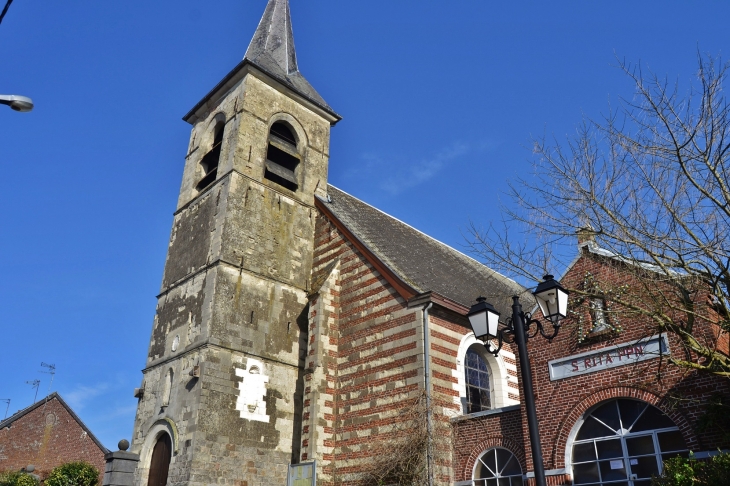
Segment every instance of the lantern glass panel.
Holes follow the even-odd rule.
[[[470,324],[474,333],[475,337],[481,338],[487,335],[489,330],[488,325],[487,318],[488,312],[485,310],[475,314],[469,315]]]
[[[489,327],[489,337],[497,337],[497,334],[499,322],[499,314],[488,310],[487,312]]]

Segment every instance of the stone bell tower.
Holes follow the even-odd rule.
[[[288,465],[300,456],[304,357],[307,338],[307,302],[314,246],[315,195],[326,195],[330,128],[340,119],[298,71],[288,0],[270,0],[244,59],[183,118],[193,126],[180,190],[142,385],[135,393],[139,399],[131,451],[141,455],[135,481],[141,486],[162,486],[167,483],[197,485],[221,483],[241,485],[284,484]]]

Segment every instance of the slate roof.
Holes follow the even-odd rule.
[[[504,317],[511,314],[511,296],[523,294],[526,290],[517,283],[447,245],[436,240],[401,221],[377,209],[329,184],[327,199],[319,198],[319,202],[373,254],[404,282],[419,293],[434,292],[468,308],[474,303],[476,298],[481,294],[501,312]]]
[[[288,0],[269,0],[264,13],[245,55],[244,59],[310,100],[333,113],[332,109],[303,76],[299,72],[294,41],[289,4]]]
[[[288,0],[269,0],[263,15],[242,61],[235,67],[201,100],[184,116],[183,120],[188,121],[193,117],[197,110],[228,84],[231,80],[235,80],[246,66],[252,66],[300,95],[328,113],[338,121],[343,118],[334,111],[304,77],[299,71],[295,49],[289,4]]]
[[[48,401],[55,399],[65,408],[72,417],[82,428],[92,440],[101,450],[105,454],[110,452],[94,435],[57,392],[54,392],[45,398],[38,401],[32,405],[24,409],[17,412],[10,417],[0,422],[0,430],[11,426],[16,421],[40,407],[44,405]]]

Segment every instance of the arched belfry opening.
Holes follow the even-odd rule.
[[[172,454],[172,442],[170,436],[166,433],[162,433],[155,444],[152,454],[150,464],[148,480],[147,486],[166,486]]]
[[[214,131],[213,143],[210,150],[208,152],[201,160],[200,164],[204,175],[197,185],[196,190],[200,192],[206,188],[216,180],[218,167],[221,153],[221,147],[223,139],[223,134],[225,125],[223,121],[218,121],[215,126]]]
[[[267,158],[265,166],[265,178],[282,186],[292,191],[296,191],[299,185],[297,179],[296,170],[301,160],[297,147],[297,142],[294,130],[286,122],[277,122],[272,125],[269,133],[267,154]]]

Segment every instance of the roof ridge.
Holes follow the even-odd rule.
[[[483,263],[445,243],[433,237],[405,222],[360,199],[332,184],[328,183],[328,185],[367,206],[401,224],[409,228],[444,247],[457,255],[463,257],[476,263],[493,273],[516,284],[517,286],[522,287],[519,283],[512,279],[489,267]]]

